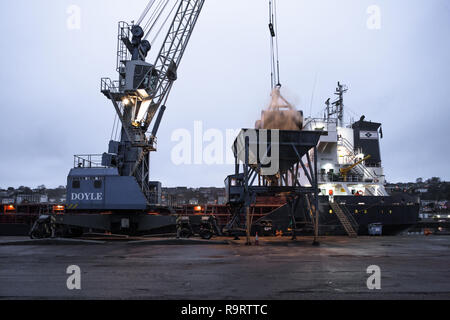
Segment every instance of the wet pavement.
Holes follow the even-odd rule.
[[[260,246],[243,246],[242,242],[215,243],[198,245],[194,243],[165,245],[153,242],[129,243],[125,242],[97,243],[93,242],[58,245],[47,244],[23,245],[0,245],[0,295],[0,299],[219,299],[428,299],[450,299],[450,236],[405,236],[395,237],[349,239],[344,237],[333,237],[321,238],[321,247],[312,247],[310,238],[302,238],[294,243],[285,239],[261,239]],[[66,271],[71,264],[81,267],[81,290],[68,291],[66,283],[69,276]],[[373,265],[379,266],[381,270],[381,290],[370,291],[367,287],[367,268]],[[0,238],[0,244],[13,240],[20,241],[24,238]]]

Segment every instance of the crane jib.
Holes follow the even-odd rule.
[[[142,128],[147,131],[160,105],[167,99],[167,95],[172,82],[177,79],[177,71],[198,19],[204,4],[206,0],[181,0],[168,31],[156,60],[154,67],[158,73],[158,83],[156,91],[151,98],[152,102],[148,108],[147,115]]]

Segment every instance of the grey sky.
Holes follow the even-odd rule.
[[[383,123],[385,137],[382,141],[382,154],[388,181],[404,181],[422,177],[439,176],[448,180],[450,176],[448,165],[450,150],[448,141],[450,117],[449,107],[450,5],[447,0],[279,0],[279,25],[282,81],[285,87],[284,93],[297,107],[309,114],[315,74],[318,78],[312,114],[319,114],[326,99],[331,96],[338,80],[350,86],[346,101],[350,116],[359,117],[362,113],[370,120]],[[0,24],[3,44],[0,56],[1,103],[0,120],[0,187],[27,185],[33,187],[42,184],[53,186],[64,184],[75,154],[104,153],[110,138],[114,114],[111,103],[99,93],[100,78],[106,76],[116,78],[115,65],[117,22],[121,20],[131,21],[138,18],[147,1],[75,0],[5,0],[0,3]],[[225,176],[233,170],[228,166],[175,166],[170,159],[171,151],[175,144],[170,139],[173,131],[180,128],[192,130],[194,121],[202,119],[205,128],[232,129],[252,126],[268,102],[270,93],[267,0],[207,0],[205,7],[182,64],[159,135],[159,152],[152,155],[152,180],[159,180],[168,186],[222,186]],[[381,30],[374,31],[367,28],[367,7],[375,4],[381,8]],[[81,30],[67,30],[67,7],[73,4],[81,8]]]

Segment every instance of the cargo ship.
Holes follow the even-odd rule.
[[[412,196],[407,194],[389,195],[385,188],[386,178],[381,157],[380,141],[383,137],[382,124],[377,122],[367,121],[364,115],[357,121],[344,122],[344,95],[349,89],[339,82],[335,93],[337,97],[335,101],[327,100],[323,118],[304,118],[303,131],[322,131],[327,134],[322,135],[317,147],[318,185],[320,190],[319,197],[319,217],[320,231],[322,235],[336,235],[354,232],[360,235],[365,235],[369,233],[369,227],[373,225],[381,225],[385,236],[398,234],[417,224],[419,220],[420,201]],[[268,215],[265,219],[272,221],[275,225],[288,215],[288,209],[286,204]],[[303,175],[298,178],[303,184],[307,184],[307,178]],[[315,156],[311,150],[311,159]]]

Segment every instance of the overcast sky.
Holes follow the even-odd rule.
[[[350,90],[346,96],[347,115],[357,118],[363,114],[370,120],[383,123],[382,155],[388,182],[407,181],[434,176],[450,179],[450,142],[449,56],[450,4],[448,0],[278,0],[281,67],[281,78],[287,98],[308,115],[311,111],[311,98],[314,91],[312,115],[320,114],[325,100],[332,96],[337,80],[347,84]],[[0,25],[2,32],[2,49],[0,53],[1,107],[0,112],[0,188],[38,185],[57,186],[66,183],[66,176],[73,164],[73,154],[105,153],[110,138],[114,115],[112,104],[99,92],[100,78],[105,76],[115,78],[117,22],[137,20],[147,1],[91,0],[2,0],[0,4]],[[171,160],[171,152],[176,143],[170,140],[174,130],[182,128],[193,131],[194,121],[202,121],[205,129],[235,129],[252,127],[269,101],[270,88],[269,43],[267,23],[268,0],[207,0],[179,71],[179,78],[173,89],[158,138],[159,152],[152,155],[151,179],[162,181],[165,186],[222,186],[226,175],[232,173],[232,167],[224,165],[174,165]],[[78,31],[67,28],[67,9],[71,4],[81,8],[81,27]],[[381,9],[381,30],[372,30],[367,27],[368,7],[375,4]]]

